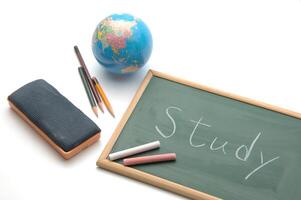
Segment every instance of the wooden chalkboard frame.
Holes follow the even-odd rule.
[[[147,74],[131,102],[114,132],[111,138],[97,161],[97,166],[110,171],[115,172],[120,174],[152,185],[178,194],[192,199],[217,200],[215,199],[220,199],[211,195],[179,184],[147,173],[130,167],[127,167],[123,165],[113,161],[111,161],[107,158],[122,131],[130,116],[148,84],[154,76],[179,83],[188,86],[206,91],[215,94],[226,97],[263,108],[301,119],[301,114],[296,112],[251,99],[216,89],[203,85],[198,84],[185,80],[178,78],[153,70],[149,70]]]

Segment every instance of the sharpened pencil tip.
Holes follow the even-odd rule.
[[[93,109],[92,107],[93,111],[97,118],[98,118],[98,116],[97,107],[93,107]]]
[[[115,114],[113,113],[110,114],[114,117],[112,118],[115,118]]]
[[[115,118],[115,115],[111,107],[108,107],[107,109],[113,118]]]
[[[104,113],[104,109],[102,103],[100,101],[98,104],[99,108],[102,112],[103,113]]]

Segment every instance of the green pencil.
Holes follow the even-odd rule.
[[[78,70],[83,84],[88,98],[93,111],[98,118],[97,106],[89,85],[85,76],[83,67],[78,67]]]

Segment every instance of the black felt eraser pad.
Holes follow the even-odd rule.
[[[82,149],[88,146],[98,140],[100,135],[100,130],[98,126],[51,85],[44,80],[38,79],[25,85],[14,92],[8,97],[11,107],[26,121],[50,144],[67,159],[78,153]]]

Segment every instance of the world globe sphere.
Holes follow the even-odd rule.
[[[137,71],[145,65],[149,58],[151,54],[152,50],[152,38],[151,33],[149,29],[145,23],[140,19],[133,16],[129,14],[114,14],[107,17],[100,22],[97,26],[94,32],[92,42],[92,50],[95,57],[98,62],[106,69],[111,72],[118,74],[126,74],[133,73]]]

